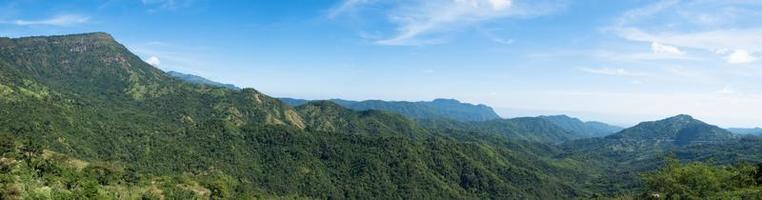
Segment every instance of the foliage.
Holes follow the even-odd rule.
[[[754,178],[759,174],[762,169],[752,165],[746,164],[740,164],[733,166],[714,166],[697,162],[685,164],[680,164],[676,159],[669,159],[664,167],[655,172],[647,173],[643,175],[643,180],[648,188],[649,192],[666,199],[758,199],[762,198],[762,184]]]
[[[54,152],[26,145],[31,141],[21,142],[8,135],[4,134],[2,142],[5,147],[11,146],[11,149],[4,149],[0,158],[0,199],[138,199],[142,197],[151,197],[173,199],[207,199],[211,196],[206,188],[193,179],[202,176],[187,177],[181,181],[177,178],[143,176],[130,169],[111,163],[91,163]]]

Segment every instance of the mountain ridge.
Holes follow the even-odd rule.
[[[726,130],[693,118],[693,116],[683,114],[656,121],[643,122],[633,127],[625,129],[613,135],[608,136],[605,138],[618,139],[637,139],[658,140],[673,141],[675,145],[682,146],[696,143],[713,142],[719,142],[735,138],[733,134]]]
[[[417,119],[434,119],[441,118],[452,119],[460,121],[484,121],[501,118],[491,107],[481,104],[473,105],[475,104],[463,103],[454,99],[437,98],[431,101],[418,101],[414,102],[408,101],[393,101],[373,100],[355,101],[339,99],[328,99],[344,107],[359,111],[368,110],[381,110],[399,113],[405,116]],[[309,100],[289,98],[280,98],[281,101],[292,106],[297,106],[309,102]]]
[[[212,86],[213,87],[221,87],[230,89],[235,90],[240,90],[242,89],[233,84],[230,84],[222,83],[214,81],[204,78],[204,77],[191,74],[188,74],[175,71],[168,71],[167,74],[172,77],[177,79],[196,84]]]
[[[753,135],[762,136],[762,128],[756,127],[754,128],[727,128],[727,130],[733,133],[741,135]]]
[[[548,120],[561,127],[575,133],[588,137],[600,137],[609,135],[621,131],[623,128],[616,126],[610,125],[602,122],[592,121],[583,121],[577,118],[572,117],[565,115],[544,115],[539,117]]]

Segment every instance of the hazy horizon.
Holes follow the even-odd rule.
[[[202,0],[158,0],[124,1],[115,0],[98,3],[87,1],[50,2],[26,1],[7,1],[0,4],[0,37],[70,34],[88,32],[108,32],[147,62],[163,70],[171,70],[203,76],[216,81],[254,88],[272,96],[317,99],[339,98],[354,100],[373,99],[415,101],[452,98],[465,102],[492,106],[503,117],[530,116],[546,114],[565,114],[585,120],[606,122],[622,126],[683,114],[724,127],[756,127],[762,125],[762,66],[757,58],[762,48],[761,2],[729,1],[579,1],[553,0],[531,1],[494,0],[388,1],[364,0],[333,0],[304,2],[296,4],[279,1],[237,2],[221,2]]]

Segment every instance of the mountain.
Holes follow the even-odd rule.
[[[182,73],[174,71],[170,71],[166,73],[168,75],[179,80],[185,81],[190,83],[210,86],[215,87],[221,87],[236,90],[240,90],[242,89],[232,84],[226,84],[213,81],[207,79],[203,77],[195,75]]]
[[[504,119],[492,120],[484,122],[477,122],[471,123],[474,131],[488,133],[502,134],[512,139],[517,139],[540,142],[547,143],[560,143],[574,139],[578,139],[582,137],[557,125],[551,121],[542,118],[530,117],[522,117],[520,118]]]
[[[401,115],[382,111],[359,111],[347,109],[328,102],[315,102],[294,108],[251,88],[239,90],[194,84],[179,80],[144,62],[105,32],[60,36],[12,38],[0,38],[0,116],[14,116],[0,118],[0,134],[9,134],[14,142],[0,145],[0,197],[13,199],[104,198],[118,195],[125,198],[190,199],[196,198],[229,199],[249,198],[346,199],[564,199],[590,195],[590,191],[574,182],[589,176],[577,170],[582,164],[575,161],[554,159],[555,147],[544,144],[509,140],[499,135],[474,133],[459,129],[446,130],[428,129]],[[430,110],[456,101],[440,100],[419,108]]]
[[[680,146],[705,143],[720,143],[735,138],[734,134],[724,129],[703,122],[695,119],[688,115],[678,115],[663,120],[648,122],[644,122],[615,134],[607,137],[609,139],[638,140],[646,140],[661,143],[668,143]]]
[[[300,99],[290,98],[286,98],[282,97],[277,99],[281,100],[280,101],[284,103],[293,107],[297,107],[308,103],[311,100]]]
[[[411,137],[416,137],[427,133],[424,129],[419,128],[415,122],[399,114],[389,112],[374,110],[356,111],[345,108],[331,101],[312,101],[295,108],[306,119],[305,123],[310,127],[320,131],[341,132],[345,133],[368,134],[403,135]]]
[[[478,105],[463,103],[453,99],[436,99],[432,101],[406,102],[408,101],[385,101],[377,100],[355,101],[336,99],[328,100],[350,109],[362,111],[367,110],[379,110],[399,113],[405,116],[416,119],[452,119],[460,121],[485,121],[500,118],[491,107],[482,104]],[[288,98],[280,98],[280,100],[292,106],[298,106],[310,102],[307,100]]]
[[[758,128],[758,127],[756,128],[728,128],[727,130],[733,133],[741,135],[753,135],[762,136],[762,128]]]
[[[546,144],[557,144],[572,140],[585,138],[586,136],[569,131],[545,119],[537,117],[518,117],[520,118],[502,119],[498,119],[485,121],[462,122],[454,120],[443,119],[421,120],[417,120],[417,122],[428,129],[439,130],[464,130],[476,134],[485,134],[498,135],[514,141],[524,141],[541,143]]]
[[[762,155],[757,152],[762,151],[762,145],[757,138],[738,138],[732,133],[713,125],[705,123],[687,115],[680,115],[657,121],[643,122],[635,126],[605,137],[589,138],[570,141],[560,145],[562,153],[559,158],[573,159],[584,163],[595,172],[606,174],[591,181],[602,191],[637,192],[637,189],[643,186],[638,177],[643,173],[654,170],[665,164],[665,158],[675,158],[687,162],[700,161],[723,165],[746,162],[754,163],[762,162]]]
[[[622,130],[621,127],[609,125],[605,123],[592,121],[588,122],[583,122],[582,120],[564,115],[553,115],[549,116],[540,116],[538,117],[549,121],[558,126],[569,131],[585,137],[601,137],[613,134]]]

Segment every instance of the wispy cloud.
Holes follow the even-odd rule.
[[[730,53],[727,57],[727,62],[731,64],[748,64],[754,62],[756,59],[751,53],[745,50],[735,50],[734,52]]]
[[[672,55],[684,55],[685,53],[676,47],[664,44],[657,42],[652,42],[651,46],[653,53],[657,54]]]
[[[652,43],[652,49],[654,53],[663,53],[676,55],[685,53],[679,48],[686,48],[700,50],[710,54],[722,49],[727,52],[734,52],[730,55],[721,54],[713,59],[726,59],[729,64],[738,64],[754,62],[752,54],[762,51],[762,23],[758,20],[762,15],[758,10],[762,8],[762,1],[691,1],[665,0],[644,7],[631,10],[620,16],[613,25],[606,29],[624,39],[631,41]]]
[[[91,19],[89,17],[73,14],[69,14],[65,15],[60,15],[50,18],[46,19],[34,20],[22,20],[22,19],[10,21],[2,22],[8,24],[13,24],[21,26],[39,25],[62,26],[71,26],[79,24],[88,23]]]
[[[514,43],[515,41],[512,39],[507,39],[497,35],[491,31],[489,30],[482,30],[483,35],[489,39],[490,40],[496,43],[506,45],[510,45]]]
[[[329,19],[330,18],[334,18],[354,8],[359,5],[361,5],[370,1],[371,0],[345,0],[337,6],[330,10],[328,14]]]
[[[190,5],[195,0],[141,0],[142,3],[147,6],[153,6],[157,8],[165,9],[169,9],[171,10]],[[157,11],[155,10],[157,9],[153,8],[149,11]]]
[[[442,35],[445,33],[470,27],[474,25],[494,20],[512,17],[529,17],[548,14],[565,7],[564,1],[556,0],[547,0],[525,3],[514,0],[423,0],[401,1],[355,0],[346,0],[329,13],[329,17],[335,17],[345,12],[362,7],[363,5],[382,4],[389,8],[385,13],[388,21],[393,27],[392,33],[387,36],[374,42],[383,45],[417,45],[436,44],[444,42]]]
[[[602,75],[617,76],[629,76],[633,77],[640,76],[647,76],[647,73],[632,72],[622,68],[612,68],[604,67],[602,68],[579,68],[579,70],[585,72],[589,73]]]

